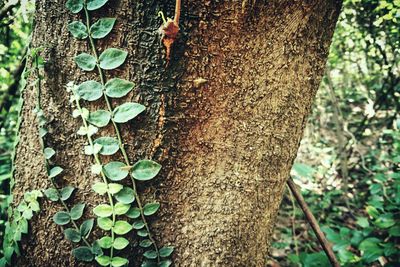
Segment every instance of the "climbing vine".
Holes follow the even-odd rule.
[[[161,168],[160,164],[148,159],[140,160],[132,164],[125,149],[119,125],[134,119],[145,110],[145,106],[138,103],[126,102],[114,108],[111,103],[111,98],[122,98],[135,88],[134,83],[121,78],[113,78],[107,81],[103,72],[118,68],[124,63],[127,57],[127,52],[118,48],[106,48],[99,56],[95,41],[106,37],[113,30],[116,18],[101,18],[91,25],[90,12],[99,9],[105,5],[108,0],[69,0],[65,5],[74,14],[83,12],[84,21],[73,21],[68,26],[69,31],[75,38],[88,41],[90,48],[90,53],[81,53],[75,57],[75,62],[80,69],[88,72],[96,70],[98,75],[98,79],[85,81],[77,85],[72,82],[68,83],[67,89],[71,94],[71,102],[75,107],[73,117],[81,119],[82,125],[76,134],[86,136],[88,144],[84,148],[84,153],[93,157],[94,163],[91,167],[92,173],[99,176],[100,180],[93,184],[93,190],[100,195],[106,195],[107,202],[94,207],[93,212],[97,217],[97,225],[107,233],[96,241],[102,249],[107,250],[104,254],[96,255],[95,260],[102,266],[123,266],[129,263],[128,259],[117,255],[119,251],[126,248],[130,244],[128,239],[124,236],[134,230],[140,239],[139,246],[144,249],[142,266],[170,266],[171,262],[168,258],[173,253],[173,247],[158,248],[146,218],[156,213],[160,206],[157,202],[143,204],[137,190],[137,182],[147,181],[156,177]],[[102,99],[107,109],[90,110],[84,107],[80,101],[96,101]],[[89,247],[82,246],[74,250],[75,257],[79,260],[85,260],[85,255],[89,254]],[[114,136],[95,137],[99,132],[99,128],[105,127],[110,124],[114,130]],[[102,156],[113,157],[118,151],[122,155],[123,161],[113,160],[105,163]],[[87,253],[76,253],[77,249],[82,250],[87,250]],[[130,187],[124,180],[130,176]]]

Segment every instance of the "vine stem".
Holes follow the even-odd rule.
[[[96,61],[96,65],[100,78],[101,83],[103,87],[103,93],[104,99],[106,103],[108,111],[112,114],[113,113],[113,109],[109,99],[104,92],[104,88],[106,81],[102,70],[99,64],[99,58],[94,41],[91,35],[90,26],[90,19],[88,11],[85,5],[84,9],[86,20],[86,27],[88,32],[88,36],[92,51],[95,57]],[[130,176],[132,184],[132,188],[133,188],[136,201],[141,214],[141,217],[147,231],[149,240],[151,241],[155,250],[157,254],[157,263],[161,263],[160,262],[159,250],[155,241],[151,234],[149,226],[145,217],[142,204],[139,196],[137,192],[137,188],[136,183],[133,176],[130,171]],[[111,115],[111,119],[119,144],[120,150],[123,156],[125,162],[127,166],[131,166],[129,158],[124,147],[124,145],[118,126],[114,120],[114,119]]]
[[[37,77],[37,99],[36,108],[38,112],[41,110],[41,80],[40,76],[39,67],[38,57],[39,56],[35,55],[35,68]],[[57,194],[61,204],[68,213],[71,211],[63,199],[62,201],[61,194],[59,193],[59,189],[54,179],[50,178],[51,184],[52,182],[53,187],[57,189]],[[45,157],[44,158],[45,168],[46,168],[48,176],[49,176],[49,172],[50,166],[49,160]],[[40,137],[39,140],[42,150],[43,152],[45,148],[45,146],[44,141],[42,137]],[[74,226],[75,230],[79,232],[80,230],[74,220],[71,220],[73,226]],[[85,237],[82,237],[83,242],[88,246],[90,247],[90,244]]]

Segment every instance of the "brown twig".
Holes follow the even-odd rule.
[[[288,178],[287,183],[296,200],[303,212],[306,217],[308,222],[316,235],[332,266],[337,267],[341,267],[332,249],[331,245],[321,230],[317,221],[313,215],[310,209],[299,191],[296,187],[295,183],[291,177]]]

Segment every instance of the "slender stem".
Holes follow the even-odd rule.
[[[292,225],[292,234],[294,242],[296,255],[299,256],[298,243],[297,237],[296,234],[296,227],[295,223],[296,215],[296,210],[294,197],[292,192],[291,191],[289,186],[287,185],[290,197],[290,198],[292,205],[292,219],[291,217]]]
[[[151,241],[155,250],[157,254],[157,262],[160,263],[160,259],[159,252],[157,245],[154,239],[151,234],[147,221],[145,217],[142,204],[139,196],[137,192],[137,188],[136,183],[131,172],[130,174],[133,189],[136,201],[141,214],[141,217],[147,231],[149,240]],[[100,78],[101,83],[104,89],[106,81],[102,70],[99,64],[99,58],[90,30],[90,19],[88,11],[85,5],[84,10],[86,18],[86,25],[88,33],[89,40],[91,47],[91,49],[96,59],[97,65],[96,63],[97,68]],[[119,143],[119,147],[124,159],[126,165],[131,166],[129,158],[125,149],[123,141],[118,126],[113,117],[111,117],[111,121],[113,125]],[[109,99],[105,93],[102,93],[107,106],[108,111],[112,114],[113,110],[111,103]]]

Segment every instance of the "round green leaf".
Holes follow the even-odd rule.
[[[125,164],[121,162],[113,161],[114,162],[110,162],[104,166],[104,173],[110,180],[114,181],[118,181],[124,179],[129,173],[130,172],[126,169],[126,165]]]
[[[110,257],[105,255],[100,255],[102,256],[97,256],[95,259],[100,266],[109,266],[111,262],[111,258]]]
[[[107,192],[108,188],[107,184],[100,182],[97,183],[92,186],[92,189],[97,193],[101,195],[105,194]]]
[[[144,222],[143,222],[139,220],[140,221],[135,221],[133,224],[133,228],[137,230],[141,229],[145,226]]]
[[[116,222],[113,228],[114,233],[118,234],[119,235],[123,235],[127,233],[133,229],[132,225],[125,221],[124,221],[121,220]]]
[[[66,201],[64,200],[68,200],[71,196],[73,192],[75,189],[75,188],[71,186],[67,186],[63,188],[60,191],[61,200]]]
[[[72,254],[73,252],[74,257],[80,261],[82,261],[89,262],[93,260],[93,256],[92,252],[90,248],[86,246],[83,246],[73,249]]]
[[[60,167],[58,166],[54,166],[56,167],[51,168],[49,172],[49,178],[53,178],[59,175],[64,170]]]
[[[112,215],[113,211],[112,207],[110,205],[106,204],[101,204],[97,206],[93,209],[94,214],[98,216],[99,217],[108,217]]]
[[[144,215],[149,216],[155,214],[158,209],[159,209],[160,205],[159,203],[149,203],[144,206]]]
[[[54,149],[53,149],[49,147],[48,147],[44,149],[44,154],[46,159],[49,159],[55,155],[55,153]]]
[[[91,36],[95,39],[99,39],[103,38],[108,35],[111,31],[113,27],[116,20],[115,18],[101,18],[90,27]]]
[[[100,137],[94,141],[94,144],[98,144],[103,146],[102,147],[100,151],[100,154],[105,155],[112,155],[118,151],[119,149],[119,143],[117,139],[112,137]]]
[[[144,252],[143,256],[147,258],[148,259],[155,259],[157,258],[157,254],[156,251],[151,250],[149,251]]]
[[[53,216],[53,221],[58,225],[65,225],[69,223],[70,221],[70,217],[69,213],[62,211],[58,212]]]
[[[98,242],[101,248],[105,248],[106,249],[111,248],[112,244],[113,244],[112,239],[112,238],[108,236],[106,236],[102,237],[99,241],[98,239]]]
[[[126,213],[130,208],[130,204],[124,204],[119,202],[117,203],[116,203],[114,207],[114,211],[116,215],[122,215]]]
[[[96,64],[96,59],[92,55],[85,53],[81,53],[74,58],[77,65],[83,70],[87,71],[91,71],[95,68]]]
[[[112,228],[113,224],[112,220],[109,218],[98,218],[97,221],[98,226],[103,230],[108,231]]]
[[[68,228],[64,230],[64,234],[67,239],[71,241],[76,243],[80,241],[81,240],[81,236],[79,232],[72,228]]]
[[[115,196],[116,199],[120,202],[125,204],[129,204],[135,201],[135,195],[133,189],[132,189],[128,187],[123,187],[123,189],[118,192]]]
[[[100,67],[105,70],[109,70],[114,69],[122,65],[125,61],[128,53],[125,51],[119,49],[113,48],[108,48],[99,56]]]
[[[162,257],[169,257],[172,253],[174,249],[174,247],[170,246],[166,247],[164,247],[159,250],[159,255]]]
[[[120,267],[125,265],[128,264],[129,261],[127,259],[120,257],[113,257],[111,261],[111,265],[114,267]]]
[[[136,103],[132,103],[128,102],[130,103],[125,103],[115,108],[114,113],[114,121],[118,123],[124,123],[134,118],[139,115],[139,114],[145,110],[145,108],[143,105]]]
[[[127,217],[134,219],[139,218],[141,214],[140,209],[135,207],[132,207],[126,214]]]
[[[122,190],[123,186],[123,185],[115,183],[109,183],[108,186],[108,192],[109,190],[110,194],[114,194],[113,195],[118,193],[118,192]]]
[[[67,27],[69,28],[68,29],[75,38],[79,39],[83,39],[87,38],[88,34],[87,33],[87,29],[85,25],[81,22],[79,21],[76,21],[69,23]]]
[[[105,85],[106,95],[113,98],[119,98],[124,96],[130,92],[133,88],[134,87],[134,83],[123,79],[117,78],[116,78],[109,80]]]
[[[78,220],[83,215],[84,207],[85,209],[85,204],[81,203],[73,206],[70,211],[70,216],[72,220]]]
[[[90,233],[93,227],[94,223],[94,219],[87,219],[89,220],[85,220],[81,225],[80,228],[80,232],[81,236],[88,236]]]
[[[147,237],[148,235],[148,233],[146,229],[142,229],[137,231],[138,236],[143,237]]]
[[[45,196],[52,201],[58,201],[59,199],[59,193],[57,189],[53,188],[49,188],[44,191]]]
[[[67,9],[71,11],[71,12],[75,14],[81,11],[83,7],[83,0],[68,0],[65,5]]]
[[[106,3],[107,3],[108,0],[87,0],[87,9],[91,11],[91,10],[95,10],[100,8]]]
[[[159,172],[161,169],[161,165],[151,160],[141,160],[134,164],[132,168],[132,174],[135,179],[142,181],[150,180],[154,178]]]
[[[129,242],[126,238],[122,237],[117,237],[114,241],[113,246],[115,249],[120,250],[124,249],[129,243]]]
[[[82,83],[77,87],[76,92],[82,99],[89,101],[94,101],[100,98],[103,94],[102,86],[99,82],[91,80]]]
[[[163,260],[165,261],[161,261],[158,266],[161,267],[167,267],[171,266],[172,262],[171,260]]]
[[[94,112],[90,112],[88,119],[89,122],[94,125],[98,127],[103,127],[107,125],[109,123],[111,116],[110,112],[103,110],[98,110]]]
[[[142,240],[139,244],[139,246],[146,248],[151,246],[152,244],[151,240],[147,239]]]

